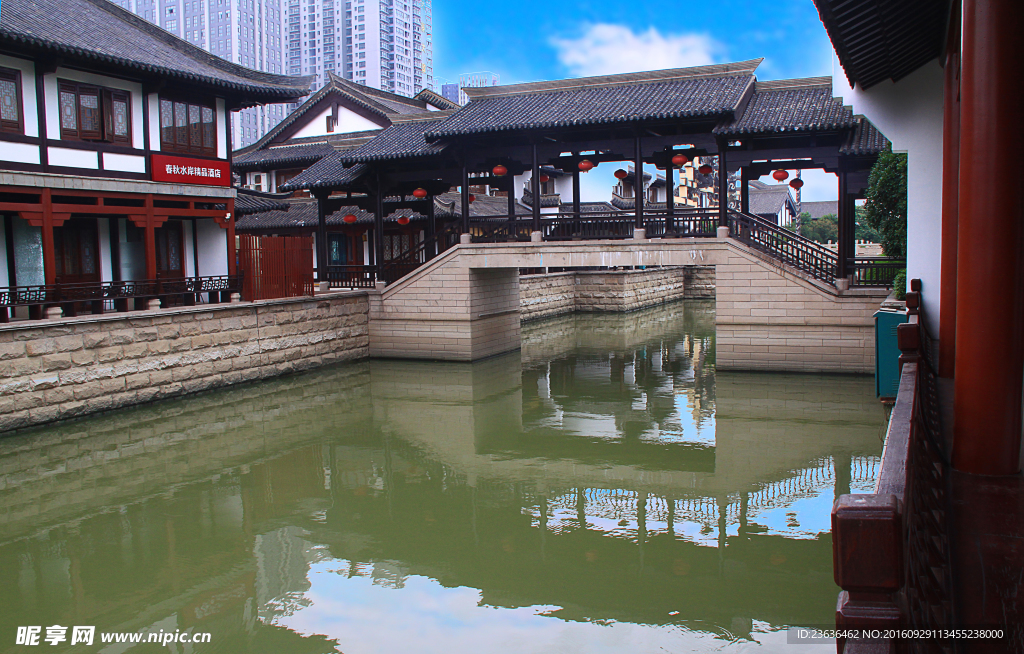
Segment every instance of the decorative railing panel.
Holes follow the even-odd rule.
[[[881,257],[860,257],[850,260],[849,270],[853,270],[853,286],[892,287],[897,274],[906,269],[906,261],[902,259],[897,259]]]
[[[240,269],[245,273],[249,281],[243,297],[248,301],[313,295],[313,240],[311,236],[259,236],[246,234],[240,236],[240,247],[238,252]]]
[[[210,276],[145,280],[133,280],[26,286],[0,287],[0,322],[9,322],[12,308],[27,306],[30,320],[44,318],[45,309],[51,307],[61,307],[65,316],[75,316],[82,310],[87,310],[94,314],[100,314],[112,310],[122,312],[147,308],[145,301],[158,298],[167,303],[179,303],[189,307],[205,300],[211,303],[228,302],[232,293],[243,293],[243,274],[233,276]]]
[[[326,269],[326,277],[330,288],[371,288],[375,286],[377,270],[376,266],[358,265],[329,265]]]
[[[765,253],[814,277],[829,284],[835,284],[838,260],[836,254],[826,247],[801,235],[781,227],[756,215],[730,211],[729,216],[730,236],[757,250]]]

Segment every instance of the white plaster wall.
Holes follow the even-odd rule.
[[[326,119],[332,112],[332,108],[328,106],[320,111],[313,114],[312,112],[303,118],[304,125],[294,134],[294,138],[299,138],[313,136],[319,136],[327,134],[326,127]]]
[[[218,97],[216,100],[217,126],[217,156],[222,159],[226,159],[228,155],[227,128],[229,118],[224,99]]]
[[[334,133],[348,133],[381,129],[384,125],[378,124],[343,107],[339,107],[338,122]],[[324,128],[326,128],[326,121],[324,121]]]
[[[0,148],[0,160],[12,162],[34,164],[40,164],[40,146],[32,144],[20,143],[4,142],[2,148]]]
[[[158,152],[161,150],[160,144],[161,142],[160,133],[159,94],[155,93],[151,93],[148,100],[149,118],[149,126],[150,130],[149,141],[150,150]],[[218,127],[218,134],[221,128]]]
[[[182,220],[184,245],[183,252],[185,259],[185,277],[196,277],[194,250],[193,243],[192,220]]]
[[[112,281],[112,260],[110,242],[110,218],[98,218],[97,221],[99,248],[100,275],[101,281]]]
[[[0,55],[0,66],[21,71],[21,85],[23,120],[25,136],[39,137],[38,112],[35,81],[34,62],[29,60]],[[18,161],[17,159],[9,159],[5,160]]]
[[[199,276],[228,275],[227,261],[227,231],[211,219],[199,219],[197,223]]]
[[[102,153],[103,169],[124,172],[145,173],[145,157],[141,156],[109,153]]]
[[[942,157],[943,97],[943,72],[937,59],[896,83],[885,81],[867,90],[850,87],[838,59],[833,56],[833,77],[834,93],[852,106],[855,113],[864,114],[892,141],[894,151],[908,153],[908,236],[907,253],[908,279],[917,278],[922,279],[922,290],[926,294],[929,310],[926,314],[930,331],[937,335],[940,313]]]
[[[532,171],[527,171],[522,174],[515,176],[513,186],[516,200],[521,202],[526,183],[532,178]]]
[[[57,166],[97,169],[99,168],[99,160],[98,153],[94,151],[52,147],[48,147],[48,160],[50,165]]]

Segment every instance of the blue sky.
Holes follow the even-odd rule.
[[[679,67],[765,57],[756,75],[763,80],[832,74],[832,48],[811,0],[784,0],[774,3],[727,0],[649,3],[596,1],[586,2],[564,2],[433,0],[435,75],[455,83],[461,73],[488,71],[499,74],[501,84]],[[836,199],[836,176],[818,171],[805,171],[804,201]],[[603,187],[612,180],[611,169],[592,172],[587,181]]]

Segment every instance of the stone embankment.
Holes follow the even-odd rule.
[[[278,375],[368,356],[368,300],[365,292],[349,292],[306,298],[264,301],[248,304],[213,305],[71,318],[52,323],[38,321],[0,324],[0,432]]]

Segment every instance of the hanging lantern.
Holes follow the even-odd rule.
[[[628,175],[627,171],[623,169],[619,169],[614,172],[614,176],[619,179],[621,180],[625,179]]]
[[[772,176],[776,181],[781,182],[785,181],[789,177],[789,173],[786,170],[780,169],[773,172]]]
[[[417,198],[422,199],[427,197],[428,193],[425,189],[421,188],[416,188],[412,193],[413,196]]]
[[[399,216],[396,222],[400,225],[404,226],[409,224],[410,220],[409,217],[405,216]]]
[[[590,161],[585,159],[579,162],[578,166],[579,170],[583,172],[587,172],[596,166]]]
[[[471,203],[475,202],[476,198],[477,197],[473,194],[470,194],[468,197],[468,201]]]
[[[539,177],[539,182],[542,183],[547,183],[550,179],[548,175],[542,174]]]
[[[353,214],[348,214],[343,217],[343,221],[346,223],[351,224],[356,222],[358,217]]]
[[[803,180],[799,178],[795,178],[789,182],[789,186],[798,191],[804,184]]]
[[[703,175],[707,175],[712,173],[713,169],[711,165],[707,164],[703,164],[698,168],[698,172]]]
[[[492,170],[492,174],[497,177],[504,177],[508,172],[508,168],[501,164],[495,166]]]
[[[689,159],[686,155],[678,154],[673,156],[671,160],[672,164],[677,167],[681,167],[687,163]]]

